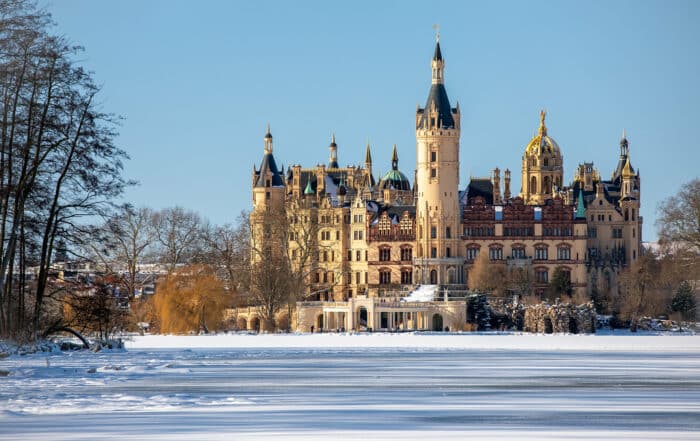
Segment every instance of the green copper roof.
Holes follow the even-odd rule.
[[[575,217],[577,219],[585,219],[586,216],[585,211],[583,197],[583,191],[580,189],[579,191],[577,207]]]
[[[305,187],[304,194],[307,195],[313,195],[314,193],[314,192],[311,185],[311,180],[310,178],[307,182],[306,189]]]

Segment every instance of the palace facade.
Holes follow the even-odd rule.
[[[524,145],[520,193],[511,193],[511,171],[495,168],[489,178],[471,178],[466,188],[459,188],[461,114],[458,106],[452,107],[446,91],[444,77],[445,64],[438,39],[431,62],[432,78],[426,105],[416,110],[416,163],[412,181],[401,170],[395,145],[390,170],[383,176],[374,176],[370,144],[366,145],[363,165],[340,167],[335,136],[331,137],[329,163],[306,168],[296,164],[285,170],[278,167],[273,154],[273,139],[269,129],[264,139],[264,155],[259,168],[254,167],[252,176],[253,204],[251,219],[258,240],[284,240],[291,260],[308,267],[306,300],[341,302],[390,297],[413,290],[417,285],[438,285],[441,291],[459,292],[469,289],[469,271],[479,253],[488,253],[490,264],[531,273],[533,293],[543,293],[557,268],[569,277],[574,294],[592,294],[614,288],[620,269],[635,262],[641,252],[640,176],[631,165],[628,142],[623,132],[618,163],[609,180],[602,179],[592,162],[578,165],[572,181],[565,181],[563,151],[549,133],[544,111],[540,113],[538,133]],[[261,220],[273,213],[283,214],[289,220],[284,235],[271,239]],[[410,321],[410,328],[426,322]],[[358,317],[343,323],[360,323]]]

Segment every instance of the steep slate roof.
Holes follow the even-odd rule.
[[[271,186],[275,187],[284,186],[284,181],[282,175],[278,169],[274,157],[272,153],[265,153],[259,169],[256,173],[257,178],[256,180],[255,187],[265,187],[265,179],[269,170],[271,177]]]
[[[455,123],[452,114],[453,110],[450,105],[446,90],[443,84],[432,84],[426,104],[424,108],[419,110],[422,115],[417,128],[428,128],[429,124],[428,117],[429,119],[430,110],[435,106],[437,112],[438,122],[438,126],[441,128],[450,129],[455,127]]]
[[[462,196],[462,205],[470,205],[473,198],[480,196],[484,198],[486,204],[491,205],[493,204],[493,182],[488,178],[471,178],[470,182],[466,190]]]

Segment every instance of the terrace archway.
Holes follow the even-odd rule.
[[[435,331],[439,332],[443,331],[443,318],[439,313],[438,315],[437,313],[433,315],[432,320],[432,330]]]

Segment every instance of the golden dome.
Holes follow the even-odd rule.
[[[540,125],[538,130],[538,134],[533,137],[528,144],[524,153],[529,156],[533,155],[538,156],[542,154],[547,153],[557,157],[561,156],[560,148],[555,140],[547,135],[547,129],[545,125],[545,119],[546,113],[543,109],[540,113]]]

